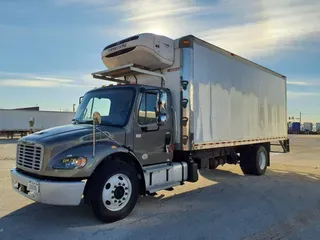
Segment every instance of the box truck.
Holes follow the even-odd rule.
[[[313,131],[313,123],[311,122],[305,122],[304,121],[303,126],[304,133],[312,133]]]
[[[185,182],[197,182],[199,170],[205,168],[214,169],[221,164],[239,164],[244,174],[263,175],[270,164],[270,141],[281,141],[289,151],[286,116],[286,77],[190,35],[175,40],[162,36],[151,34],[140,34],[109,45],[102,51],[102,60],[108,69],[93,73],[93,77],[107,81],[104,86],[91,90],[79,99],[80,104],[74,117],[73,124],[54,128],[38,132],[20,139],[17,146],[17,157],[16,168],[11,170],[13,188],[21,194],[38,202],[56,205],[78,205],[83,197],[85,203],[90,204],[96,217],[104,222],[112,222],[126,217],[133,209],[140,195],[151,195],[161,190],[168,190]]]
[[[320,133],[320,123],[316,123],[316,132],[319,133]]]
[[[38,131],[62,125],[71,124],[74,114],[75,113],[69,112],[49,111],[27,110],[18,110],[0,109],[0,134],[6,135],[8,139],[9,137],[13,138],[14,134],[20,134],[22,138],[25,135],[31,131]],[[33,127],[30,126],[30,119],[33,119]]]
[[[301,126],[300,122],[292,122],[290,127],[289,129],[289,133],[292,134],[299,134],[301,130]]]

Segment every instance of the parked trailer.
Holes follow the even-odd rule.
[[[16,168],[11,171],[13,186],[16,191],[27,197],[39,202],[56,205],[78,205],[83,195],[85,203],[90,204],[97,218],[104,222],[112,222],[126,217],[134,208],[139,195],[153,194],[158,191],[170,189],[185,182],[198,182],[198,169],[206,168],[215,169],[218,165],[239,163],[244,174],[264,175],[270,163],[270,141],[279,140],[287,151],[289,150],[286,118],[286,77],[192,36],[188,36],[175,40],[152,34],[140,34],[109,45],[102,51],[102,60],[109,69],[93,73],[94,78],[115,82],[119,84],[91,90],[84,95],[78,108],[72,125],[51,129],[22,138],[18,143],[18,152]],[[30,149],[39,154],[33,160],[32,165],[24,153],[24,149]]]
[[[313,131],[313,123],[309,122],[304,122],[303,125],[303,129],[304,133],[312,133]]]
[[[301,130],[301,126],[300,122],[293,122],[293,124],[292,122],[289,130],[289,133],[294,134],[299,134]]]
[[[20,134],[21,136],[25,135],[30,132],[31,128],[29,124],[30,119],[34,117],[34,126],[32,127],[33,131],[38,131],[62,125],[71,124],[74,114],[75,113],[69,112],[47,111],[20,110],[8,110],[0,109],[0,133],[7,135],[8,139],[9,137],[13,138],[14,134]]]

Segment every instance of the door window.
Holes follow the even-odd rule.
[[[157,118],[156,114],[157,106],[157,94],[153,93],[145,93],[142,98],[141,101],[138,116],[138,123],[141,125],[145,125],[157,123]]]

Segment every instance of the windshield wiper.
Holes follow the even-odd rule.
[[[77,119],[72,119],[72,122],[76,122],[74,123],[79,124],[80,121]]]
[[[89,120],[81,121],[77,119],[72,119],[72,121],[73,121],[77,124],[84,124],[93,123],[93,120]]]

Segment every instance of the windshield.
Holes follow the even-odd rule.
[[[133,88],[128,88],[118,89],[112,88],[114,89],[106,89],[99,91],[95,91],[87,93],[84,97],[76,112],[74,119],[75,123],[92,123],[93,119],[93,112],[99,112],[102,120],[101,123],[103,125],[124,126],[126,124],[127,120],[130,115],[131,108],[134,100],[135,92]]]

